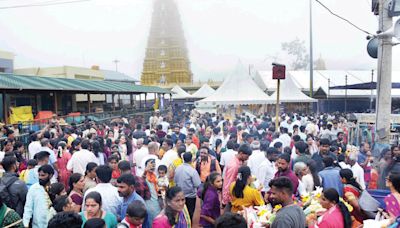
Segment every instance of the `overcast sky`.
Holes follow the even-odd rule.
[[[26,67],[39,67],[69,65],[90,67],[92,65],[98,65],[104,69],[116,69],[113,61],[116,57],[120,62],[118,67],[121,72],[140,78],[151,18],[153,4],[151,0],[94,0],[87,2],[54,6],[11,9],[0,9],[0,49],[16,53],[15,64],[17,68]],[[176,0],[181,16],[195,80],[219,79],[231,71],[239,58],[245,65],[252,64],[259,69],[269,68],[274,56],[281,56],[281,43],[293,40],[297,37],[306,41],[308,50],[309,30],[309,0]],[[314,1],[314,58],[322,56],[328,69],[341,70],[376,69],[376,60],[370,58],[366,51],[366,35],[330,14]],[[345,17],[369,32],[376,32],[378,24],[377,17],[371,13],[371,0],[320,0],[335,12]],[[0,7],[40,2],[46,2],[50,0],[0,0]],[[393,48],[393,70],[400,70],[400,50],[400,46]],[[284,63],[284,58],[278,60]]]

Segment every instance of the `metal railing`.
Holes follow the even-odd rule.
[[[85,119],[90,119],[94,121],[99,124],[103,124],[104,123],[108,124],[114,119],[125,117],[129,119],[141,116],[144,120],[146,122],[154,111],[150,108],[142,108],[140,109],[123,109],[116,111],[105,112],[89,113],[85,113],[75,116],[57,116],[58,119],[63,118],[67,124],[75,123],[77,127],[83,126]],[[20,134],[17,136],[15,136],[15,140],[23,142],[26,147],[30,141],[29,137],[32,132],[38,132],[40,131],[54,120],[53,118],[46,118],[42,119],[39,119],[32,121],[23,122],[19,123]],[[8,137],[0,138],[0,144],[1,150],[3,147],[3,143]],[[10,127],[13,125],[7,125]]]

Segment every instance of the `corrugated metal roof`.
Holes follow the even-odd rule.
[[[105,79],[105,80],[109,81],[113,81],[130,82],[139,82],[141,81],[130,76],[120,72],[108,70],[100,70],[104,73]]]
[[[44,77],[20,75],[3,73],[0,73],[0,89],[5,90],[30,90],[53,91],[89,92],[96,93],[96,92],[103,93],[172,93],[168,90],[153,86],[146,86],[136,85],[132,83],[110,81],[90,80],[85,80],[62,78]]]

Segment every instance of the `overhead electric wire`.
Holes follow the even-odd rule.
[[[57,5],[68,4],[84,2],[93,1],[91,0],[54,0],[52,1],[48,1],[35,3],[16,5],[10,6],[6,6],[0,7],[0,9],[11,9],[20,8],[35,7],[48,6]]]
[[[372,34],[356,25],[349,20],[339,15],[334,12],[329,8],[321,2],[319,0],[315,0],[315,1],[328,11],[328,12],[342,20],[346,22],[358,30],[363,32],[369,35],[373,35]]]

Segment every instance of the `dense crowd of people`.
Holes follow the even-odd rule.
[[[359,134],[360,146],[350,145],[348,141],[350,134],[348,121],[341,114],[310,115],[291,113],[280,116],[279,129],[275,128],[275,119],[267,114],[251,118],[243,114],[228,120],[221,115],[192,113],[161,114],[158,110],[148,120],[143,118],[118,118],[107,124],[99,124],[87,118],[82,124],[61,125],[56,118],[40,131],[31,133],[29,144],[25,145],[16,139],[19,127],[2,127],[3,146],[0,155],[2,176],[0,182],[0,227],[96,228],[199,227],[247,227],[246,208],[269,204],[280,207],[273,222],[261,226],[276,228],[332,227],[341,228],[358,227],[367,219],[374,219],[378,212],[395,225],[400,214],[400,147],[396,145],[378,152],[372,150],[375,135],[372,123]],[[296,200],[320,187],[324,188],[319,201],[324,210],[314,218],[307,218]],[[367,190],[386,189],[389,193],[384,200],[385,211],[380,209]],[[350,213],[345,203],[353,208]]]

